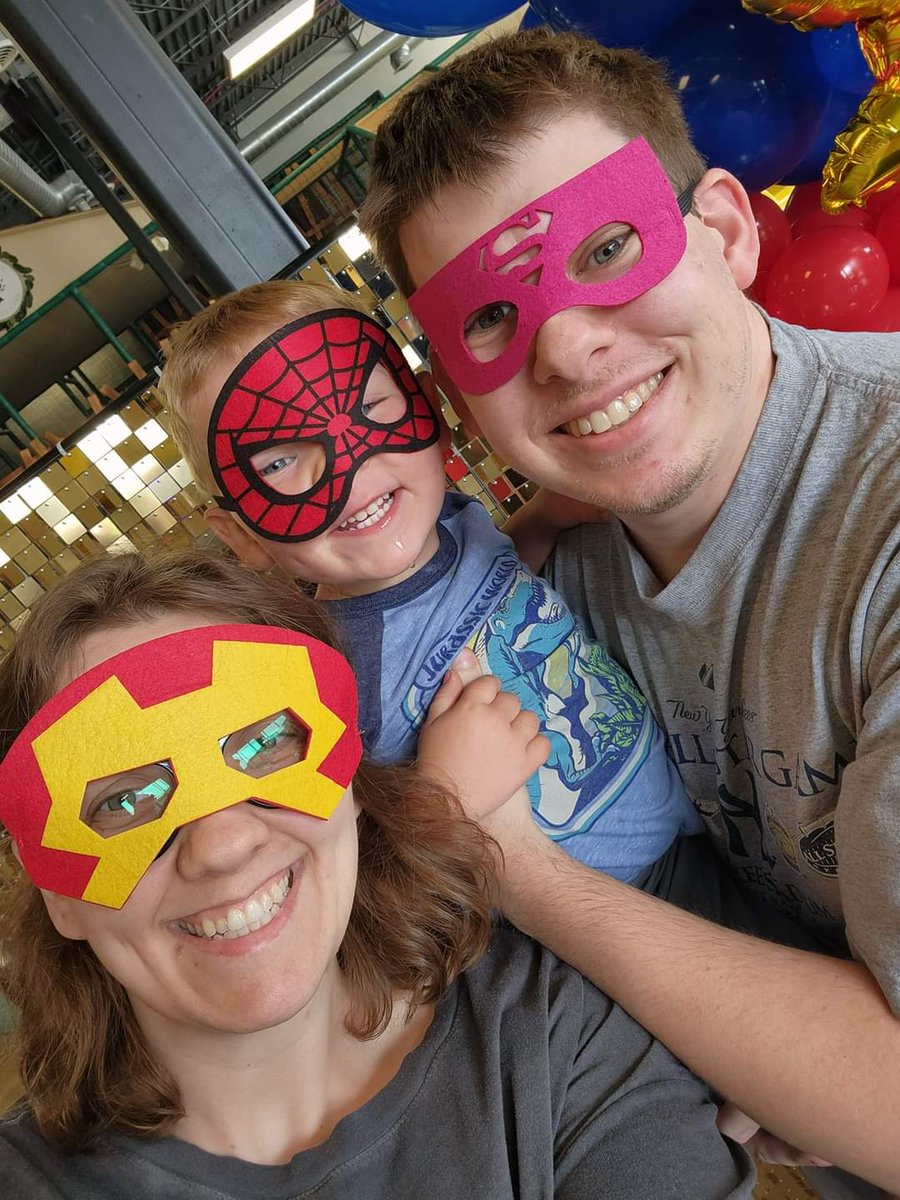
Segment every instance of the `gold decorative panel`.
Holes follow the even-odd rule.
[[[108,416],[70,446],[65,455],[18,488],[12,484],[0,498],[0,653],[10,647],[16,630],[35,601],[84,558],[105,551],[114,552],[143,547],[159,539],[174,544],[213,540],[201,513],[204,499],[168,431],[168,422],[159,393],[152,389]],[[425,367],[426,344],[404,298],[373,259],[362,236],[355,229],[325,248],[297,276],[311,282],[330,281],[363,297],[371,312],[390,328],[414,371]],[[445,465],[449,484],[484,501],[498,526],[529,497],[531,485],[515,472],[506,469],[482,438],[468,436],[449,404],[444,414],[453,431],[452,450]]]

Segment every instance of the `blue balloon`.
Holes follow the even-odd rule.
[[[422,0],[353,0],[348,8],[358,16],[388,31],[423,37],[447,37],[476,30],[494,22],[514,11],[521,4],[507,0],[431,0],[427,3]]]
[[[830,86],[861,98],[870,90],[874,83],[874,77],[866,62],[861,49],[857,32],[854,24],[850,23],[837,28],[818,30],[809,34],[813,56],[817,67]]]
[[[691,13],[678,36],[662,36],[649,49],[667,62],[670,77],[680,93],[695,144],[711,165],[723,167],[735,174],[749,190],[758,190],[781,179],[808,153],[818,130],[818,115],[830,90],[813,63],[808,35],[748,13],[735,4],[724,14],[720,0],[702,0]]]
[[[603,45],[613,47],[644,47],[654,38],[673,25],[693,4],[695,0],[633,0],[624,4],[616,0],[607,0],[598,4],[598,0],[532,0],[531,7],[519,28],[528,28],[545,23],[558,30],[574,30],[588,34]]]
[[[526,10],[519,26],[519,30],[526,30],[544,25],[547,23],[544,17],[537,13],[530,5]]]
[[[796,184],[806,183],[820,178],[824,164],[833,147],[836,134],[841,131],[855,114],[858,107],[858,97],[835,89],[828,95],[821,113],[819,125],[812,144],[802,160],[794,166],[783,178],[783,183]]]

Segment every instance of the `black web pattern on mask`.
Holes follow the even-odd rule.
[[[221,474],[240,475],[243,486],[235,488],[229,505],[243,511],[253,496],[266,501],[265,506],[255,506],[251,521],[270,535],[289,539],[301,536],[293,532],[299,513],[282,533],[267,528],[272,512],[299,505],[317,510],[323,523],[345,497],[348,479],[356,463],[371,453],[386,450],[400,452],[421,447],[435,440],[427,426],[421,433],[413,402],[399,421],[384,426],[362,425],[358,418],[363,392],[373,369],[381,359],[409,399],[419,387],[400,352],[379,325],[361,318],[353,322],[353,332],[339,335],[332,327],[339,320],[344,326],[354,318],[345,312],[316,320],[322,331],[322,340],[316,348],[299,357],[287,354],[281,344],[290,335],[286,329],[278,332],[279,341],[262,344],[252,362],[226,396],[220,412],[226,415],[237,391],[254,398],[241,432],[221,431],[214,436],[230,438],[236,464],[221,469]],[[249,461],[254,454],[281,443],[315,442],[325,446],[324,476],[305,493],[292,496],[277,492],[254,472]],[[274,350],[284,365],[277,378],[259,389],[250,384],[259,359]],[[342,414],[351,420],[337,435],[328,433],[328,423]],[[295,386],[289,398],[275,394],[293,374]],[[299,407],[298,399],[311,393],[316,398],[307,406]],[[291,333],[314,323],[303,319]],[[269,405],[277,405],[278,412],[266,412]],[[322,529],[318,521],[309,536]],[[214,412],[211,431],[218,422]],[[345,377],[339,386],[337,376]]]

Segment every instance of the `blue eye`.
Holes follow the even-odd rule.
[[[597,265],[604,265],[614,259],[622,250],[626,239],[622,237],[617,237],[606,242],[591,252],[591,257]]]
[[[294,460],[290,457],[283,457],[276,459],[262,467],[258,468],[257,472],[262,478],[276,474],[290,464]]]

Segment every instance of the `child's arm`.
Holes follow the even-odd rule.
[[[540,571],[553,549],[560,533],[579,524],[608,520],[608,513],[604,510],[542,488],[537,491],[532,499],[509,518],[502,529],[513,541],[520,559],[535,572]]]

